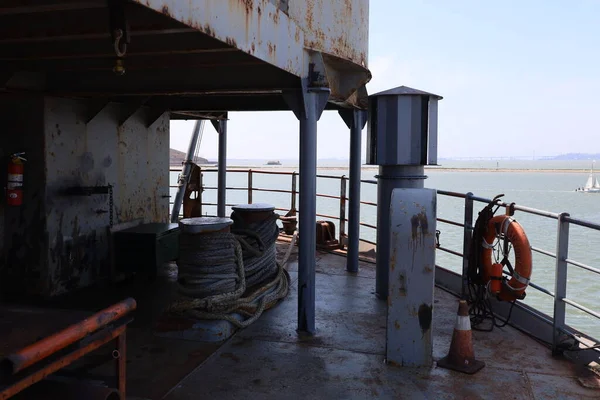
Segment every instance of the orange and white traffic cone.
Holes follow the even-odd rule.
[[[460,300],[456,324],[453,334],[449,352],[447,356],[437,362],[438,367],[449,369],[470,374],[474,374],[484,367],[485,363],[481,361],[475,360],[472,339],[472,333],[468,310],[468,303],[464,300]]]

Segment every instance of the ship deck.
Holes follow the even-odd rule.
[[[350,274],[345,271],[345,258],[338,254],[317,251],[316,308],[317,334],[311,337],[300,336],[296,331],[297,299],[297,249],[292,252],[288,266],[293,283],[290,294],[275,307],[265,312],[258,321],[221,344],[211,344],[161,337],[154,334],[157,321],[172,295],[177,266],[167,265],[155,282],[140,279],[110,289],[100,288],[57,300],[52,305],[74,308],[97,309],[126,296],[133,296],[138,303],[135,319],[129,326],[127,334],[127,390],[129,399],[270,399],[295,398],[328,399],[336,398],[421,399],[591,399],[600,397],[597,376],[566,359],[553,357],[548,347],[512,327],[496,328],[491,332],[473,332],[475,355],[487,365],[476,375],[467,375],[439,368],[407,368],[385,365],[386,303],[375,298],[375,267],[373,263],[361,262],[359,274]],[[449,349],[459,299],[437,287],[434,304],[434,360],[444,357]],[[112,364],[105,361],[110,349],[100,349],[96,355],[75,366],[75,375],[109,380],[114,373]],[[280,243],[282,254],[288,244]]]

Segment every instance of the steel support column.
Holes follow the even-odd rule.
[[[388,220],[377,226],[379,231],[386,229],[391,236],[389,264],[389,289],[386,346],[386,362],[408,367],[430,367],[433,362],[433,332],[432,328],[434,292],[436,214],[436,191],[432,189],[392,189],[388,206]]]
[[[218,181],[217,188],[218,186],[217,201],[217,217],[225,217],[226,193],[226,174],[227,162],[226,158],[227,152],[227,120],[225,119],[219,121],[218,128],[219,137],[218,152]]]
[[[316,260],[315,256],[316,248],[316,183],[317,161],[317,124],[328,100],[330,91],[326,88],[312,88],[304,86],[302,90],[294,93],[285,92],[284,97],[300,123],[300,159],[299,232],[300,236],[298,272],[298,331],[313,334],[315,330],[315,278]]]
[[[391,165],[389,166],[379,166],[379,173],[376,177],[378,181],[377,235],[376,272],[376,295],[382,299],[387,299],[391,249],[389,226],[390,216],[390,203],[393,190],[403,188],[413,188],[420,189],[424,188],[424,181],[427,177],[424,174],[424,166],[420,165],[405,166]]]
[[[349,169],[350,180],[349,191],[349,203],[348,230],[347,271],[355,273],[358,272],[359,254],[360,223],[361,175],[361,136],[367,120],[367,111],[356,109],[345,109],[338,112],[350,130],[350,146]]]

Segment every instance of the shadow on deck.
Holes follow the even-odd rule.
[[[305,338],[296,333],[297,303],[297,264],[294,249],[288,267],[293,281],[291,293],[274,308],[265,312],[259,320],[221,345],[166,338],[155,336],[154,329],[159,316],[172,297],[177,267],[172,264],[165,268],[156,282],[150,282],[140,279],[110,290],[87,291],[76,298],[64,298],[52,305],[73,308],[98,309],[129,295],[137,299],[138,305],[134,321],[129,327],[127,337],[127,372],[128,398],[180,400],[195,399],[363,399],[367,398],[390,399],[406,398],[415,399],[591,399],[600,397],[600,391],[584,387],[578,379],[583,375],[568,360],[552,358],[549,348],[511,327],[497,328],[492,332],[473,332],[476,358],[486,362],[486,367],[475,375],[466,375],[439,368],[402,368],[385,365],[386,304],[375,297],[375,269],[373,264],[361,262],[359,274],[345,273],[345,258],[337,254],[317,252],[316,307],[317,335]],[[446,355],[449,348],[457,311],[458,298],[440,289],[436,289],[434,307],[434,358],[438,360]],[[89,357],[72,372],[84,377],[83,371],[110,380],[114,373],[111,364],[107,364],[111,349],[100,349],[95,357]],[[287,244],[281,244],[281,254],[287,249]]]

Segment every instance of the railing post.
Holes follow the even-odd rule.
[[[466,296],[468,288],[468,275],[469,261],[471,245],[473,225],[473,198],[472,200],[473,193],[469,192],[465,195],[464,225],[463,238],[463,254],[462,277],[462,294],[463,298]]]
[[[204,188],[203,185],[203,173],[201,168],[199,166],[198,183],[198,189],[199,187],[198,194],[200,211],[200,215],[202,216],[203,204],[203,199],[202,201]]]
[[[248,191],[247,189],[248,197],[248,204],[252,204],[253,186],[253,179],[252,169],[249,169],[248,172],[248,180],[247,178],[248,184]]]
[[[569,240],[569,222],[564,218],[570,215],[567,213],[562,213],[558,215],[557,233],[556,256],[555,287],[554,307],[553,320],[553,335],[552,352],[554,356],[560,353],[558,347],[560,338],[562,334],[562,330],[565,326],[566,306],[563,300],[566,296],[567,284],[567,264]]]
[[[346,178],[343,174],[340,181],[340,220],[339,239],[339,243],[340,249],[344,248],[345,227],[346,223],[346,192],[347,194],[346,187]]]
[[[297,188],[297,173],[294,171],[292,174],[292,187],[291,192],[292,190],[291,197],[291,210],[296,210],[296,206]]]

